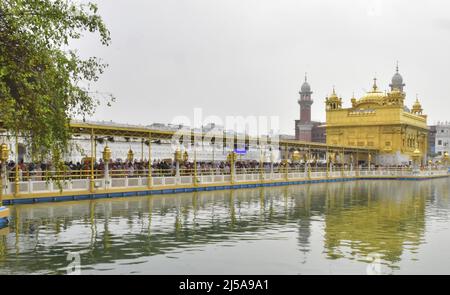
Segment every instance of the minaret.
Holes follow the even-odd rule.
[[[313,104],[313,100],[311,98],[312,91],[307,79],[306,72],[305,74],[305,78],[304,82],[301,87],[300,93],[300,98],[298,102],[300,106],[300,120],[296,120],[295,125],[295,136],[297,140],[308,141],[312,141],[312,131],[313,125],[311,121],[311,105]]]
[[[311,94],[312,94],[310,85],[307,81],[307,77],[305,72],[305,78],[304,82],[301,87],[301,91],[299,92],[300,96],[300,98],[298,102],[300,106],[300,122],[305,123],[310,123],[311,121],[311,105],[313,104],[313,100],[311,98]]]

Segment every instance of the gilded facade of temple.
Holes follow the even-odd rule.
[[[389,92],[384,92],[379,90],[375,79],[371,90],[359,99],[351,97],[351,107],[343,109],[342,98],[338,97],[334,89],[331,95],[326,98],[326,120],[327,144],[362,147],[373,147],[378,149],[379,153],[375,159],[376,164],[391,165],[407,164],[413,160],[413,156],[418,156],[420,150],[420,157],[423,163],[426,159],[428,142],[428,133],[427,120],[418,98],[410,110],[405,104],[406,95],[403,90],[404,84],[398,69],[392,79]]]

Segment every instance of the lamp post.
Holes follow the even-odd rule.
[[[448,170],[448,166],[449,154],[448,152],[445,152],[443,156],[443,160],[445,168],[446,169]]]
[[[104,174],[105,184],[105,188],[109,188],[110,186],[109,167],[109,162],[111,158],[111,154],[112,154],[111,150],[108,146],[107,143],[102,153],[102,157],[104,161]]]
[[[0,148],[0,158],[2,165],[2,169],[0,177],[0,190],[1,188],[0,195],[0,207],[2,206],[3,196],[4,191],[7,183],[6,172],[6,161],[8,160],[9,156],[9,149],[7,144],[3,143]]]
[[[9,208],[5,207],[3,207],[3,190],[4,192],[3,183],[3,177],[7,174],[3,172],[1,176],[0,174],[0,189],[1,187],[0,194],[0,225],[8,224],[9,222],[9,218],[10,214],[9,212]],[[9,149],[7,145],[8,144],[3,143],[0,148],[0,158],[2,165],[2,170],[6,171],[6,162],[9,157]]]
[[[230,179],[232,184],[234,183],[235,167],[235,163],[237,158],[237,154],[233,151],[229,153],[227,157],[227,160],[230,164]]]

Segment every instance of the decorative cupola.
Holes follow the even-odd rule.
[[[357,98],[356,100],[355,96],[353,91],[351,100],[352,106],[352,108],[355,108],[357,103]]]
[[[337,110],[342,109],[342,98],[339,98],[336,93],[335,90],[334,86],[333,89],[332,94],[328,97],[326,99],[326,110]]]
[[[412,113],[416,115],[422,115],[423,110],[418,98],[416,98],[416,101],[413,106],[411,112]]]

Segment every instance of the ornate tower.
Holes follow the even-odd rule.
[[[312,91],[310,86],[307,80],[306,73],[304,82],[301,87],[301,91],[299,92],[300,98],[298,102],[300,106],[300,120],[295,120],[295,136],[297,140],[308,141],[312,141],[312,132],[313,124],[311,121],[311,105],[313,104],[313,100],[311,98]]]

